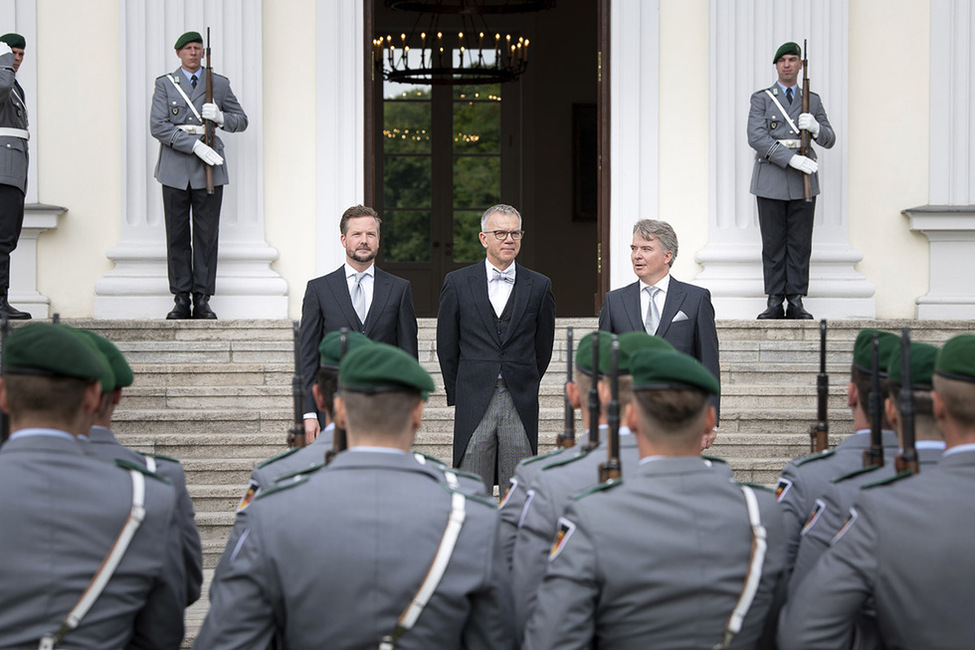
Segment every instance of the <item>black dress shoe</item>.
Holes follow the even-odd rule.
[[[188,319],[191,317],[190,304],[190,298],[188,292],[181,292],[176,294],[174,299],[175,305],[173,309],[166,315],[166,319],[172,320],[177,319]]]
[[[782,304],[785,297],[781,295],[770,295],[768,298],[767,308],[756,317],[759,319],[781,319],[785,317],[785,313]]]
[[[17,309],[9,304],[6,295],[0,295],[0,317],[5,317],[11,320],[27,320],[32,318],[32,314]]]
[[[814,319],[813,315],[805,310],[802,303],[802,296],[789,296],[787,300],[786,318],[791,319]]]
[[[210,297],[203,294],[193,294],[193,319],[217,319],[217,315],[213,312],[208,303]]]

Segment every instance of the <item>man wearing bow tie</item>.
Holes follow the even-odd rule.
[[[487,209],[481,219],[480,241],[486,252],[486,261],[450,273],[446,276],[440,298],[437,326],[437,349],[448,405],[455,405],[453,460],[456,467],[481,475],[489,492],[496,483],[505,492],[519,460],[537,453],[538,423],[538,393],[540,380],[550,361],[554,342],[555,304],[549,278],[515,263],[523,235],[521,214],[511,206],[500,204]]]
[[[599,329],[619,334],[626,332],[642,330],[665,339],[676,349],[697,359],[720,380],[719,355],[713,308],[709,290],[678,281],[670,275],[670,269],[678,251],[678,240],[675,232],[668,222],[645,219],[634,224],[631,247],[631,262],[638,281],[606,294],[599,316]],[[702,444],[706,449],[713,437]],[[718,400],[716,396],[712,401],[718,409]]]

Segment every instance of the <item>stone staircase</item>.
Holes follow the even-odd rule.
[[[293,417],[291,391],[293,368],[292,330],[290,321],[78,321],[64,322],[96,331],[116,343],[133,367],[136,383],[125,391],[113,425],[121,442],[136,449],[176,457],[183,462],[204,547],[208,580],[219,557],[251,468],[258,462],[285,450],[285,435]],[[718,323],[722,372],[721,426],[711,454],[727,459],[740,479],[772,485],[785,462],[809,452],[808,426],[815,422],[819,340],[818,321],[722,321]],[[830,321],[826,371],[830,374],[829,407],[830,439],[833,445],[850,432],[853,421],[845,401],[853,341],[859,329],[870,326],[899,332],[901,327],[911,327],[913,339],[937,344],[958,333],[975,331],[975,322],[897,321]],[[420,319],[419,359],[441,389],[430,397],[416,448],[448,461],[451,455],[453,408],[446,406],[435,348],[435,319]],[[574,326],[577,339],[596,325],[596,318],[558,319],[554,354],[540,391],[540,452],[552,449],[556,433],[563,428],[562,386],[566,365],[566,327]],[[188,645],[207,610],[206,596],[187,612]]]

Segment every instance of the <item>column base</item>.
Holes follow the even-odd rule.
[[[8,294],[8,302],[19,310],[30,313],[33,318],[47,318],[51,317],[50,299],[40,293],[37,288],[37,241],[40,233],[57,228],[59,218],[68,210],[64,207],[41,204],[26,204],[24,223],[17,247],[11,254],[10,265],[10,284]]]

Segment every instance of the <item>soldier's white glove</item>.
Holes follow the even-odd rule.
[[[7,43],[0,41],[0,56],[7,54],[12,54],[12,50]]]
[[[820,125],[816,119],[809,113],[800,113],[798,120],[798,126],[800,130],[807,130],[812,134],[814,138],[818,137],[820,130]]]
[[[814,159],[799,155],[794,155],[789,161],[788,165],[806,174],[812,174],[818,172],[818,164]]]
[[[214,149],[207,145],[202,140],[197,140],[193,146],[193,153],[196,155],[205,163],[212,166],[218,166],[224,164],[224,159]]]
[[[208,119],[215,122],[217,124],[222,127],[224,124],[224,114],[215,103],[203,103],[201,114],[204,119]],[[818,123],[817,125],[817,133],[818,131]]]

